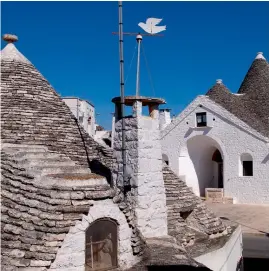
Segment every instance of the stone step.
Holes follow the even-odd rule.
[[[23,151],[18,153],[14,156],[19,160],[28,159],[36,159],[49,158],[47,159],[54,158],[66,158],[70,160],[68,157],[57,153],[45,152],[25,152]]]
[[[4,139],[2,142],[1,148],[18,148],[23,149],[27,148],[26,149],[30,148],[39,149],[43,149],[47,150],[49,149],[45,146],[36,144],[17,144],[7,143],[3,143]]]
[[[54,167],[52,168],[63,166],[72,166],[76,165],[75,162],[70,159],[66,158],[55,158],[45,159],[47,158],[42,159],[38,158],[40,159],[33,159],[27,160],[29,159],[19,160],[19,164],[22,165],[30,167],[38,166],[47,167]]]
[[[77,166],[78,165],[68,166],[63,166],[55,165],[54,167],[52,166],[45,166],[39,165],[41,166],[32,166],[30,170],[36,171],[40,172],[41,176],[44,176],[50,174],[57,174],[64,173],[69,174],[74,173],[87,174],[91,173],[91,170],[89,168]]]
[[[4,151],[8,153],[17,153],[22,151],[27,152],[44,152],[48,151],[48,148],[44,146],[40,145],[28,145],[16,144],[2,143],[1,148]]]
[[[77,171],[75,172],[50,173],[42,176],[39,181],[40,183],[45,184],[56,186],[62,186],[66,188],[70,186],[73,190],[76,187],[80,187],[99,186],[99,191],[103,190],[104,191],[109,189],[110,187],[105,177],[93,173],[87,172],[82,172],[78,173]],[[96,189],[93,190],[96,191]]]
[[[46,153],[47,151],[46,149],[38,148],[34,149],[36,148],[30,148],[28,149],[24,148],[26,149],[17,148],[13,147],[15,148],[2,148],[2,149],[5,153],[13,155],[17,155],[22,152],[29,152],[42,153]]]

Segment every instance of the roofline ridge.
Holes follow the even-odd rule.
[[[219,113],[217,112],[212,109],[207,107],[204,103],[208,103],[212,105],[215,105],[222,110],[224,110],[225,114],[226,115],[221,115],[223,119],[228,119],[227,115],[233,116],[232,121],[235,125],[239,127],[254,137],[266,143],[267,144],[269,144],[269,137],[266,136],[257,130],[253,128],[248,124],[235,115],[225,108],[218,103],[210,99],[208,96],[204,95],[198,95],[183,111],[176,116],[175,120],[168,125],[165,129],[161,131],[161,140],[165,137],[173,130],[189,115],[196,109],[199,104],[202,104],[205,108],[209,109],[217,114]],[[236,123],[233,121],[236,120]],[[179,119],[182,118],[181,120]]]

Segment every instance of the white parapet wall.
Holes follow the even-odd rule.
[[[197,260],[195,261],[202,263],[213,271],[236,271],[237,269],[237,265],[239,261],[242,256],[242,246],[243,248],[242,235],[241,226],[238,226],[224,246],[219,249],[213,251],[202,255],[193,259]]]

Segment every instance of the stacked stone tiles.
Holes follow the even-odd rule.
[[[81,220],[83,214],[88,214],[90,206],[94,205],[95,200],[99,200],[113,197],[114,193],[103,177],[92,174],[92,180],[87,180],[87,185],[79,185],[82,181],[84,174],[77,173],[76,177],[79,181],[75,182],[69,186],[65,185],[65,177],[58,184],[55,182],[50,183],[51,175],[46,175],[42,176],[42,170],[38,171],[31,167],[27,161],[18,158],[26,151],[20,149],[7,153],[2,150],[1,157],[2,176],[1,193],[1,230],[2,234],[1,238],[2,270],[8,271],[23,270],[32,270],[34,271],[45,270],[50,267],[56,256],[56,254],[71,226],[74,226],[78,220]],[[71,166],[72,171],[77,172],[82,172],[80,166]],[[61,161],[62,157],[55,157],[53,161]],[[41,154],[45,157],[44,150],[40,149]],[[31,151],[31,147],[27,147],[27,151]],[[94,185],[90,183],[95,181],[98,183]],[[40,154],[34,148],[35,154]],[[47,171],[47,166],[42,167]],[[54,168],[58,169],[57,164]],[[68,172],[68,166],[65,171]]]
[[[109,175],[109,171],[112,161],[112,151],[107,150],[92,139],[77,122],[75,118],[66,104],[62,100],[49,83],[37,70],[30,62],[23,57],[13,44],[9,44],[2,50],[1,63],[1,128],[2,126],[1,136],[2,142],[21,144],[37,144],[47,146],[50,151],[66,155],[79,164],[92,167],[92,170],[99,174],[101,173]]]
[[[158,266],[165,270],[175,270],[175,266],[177,266],[178,270],[207,270],[211,270],[197,262],[189,256],[185,249],[181,246],[177,244],[177,242],[174,237],[168,236],[163,237],[155,238],[148,238],[146,241],[146,247],[144,255],[143,260],[128,270],[129,271],[142,271],[151,270],[150,266],[151,267],[155,267],[153,270]]]
[[[184,245],[195,239],[196,232],[212,237],[226,234],[226,228],[219,218],[214,215],[206,206],[199,197],[194,194],[191,188],[188,187],[167,165],[163,165],[163,175],[166,193],[166,201],[168,212],[168,226],[169,234],[181,240]]]

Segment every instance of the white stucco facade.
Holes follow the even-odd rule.
[[[269,204],[269,139],[265,137],[253,129],[226,110],[205,96],[198,96],[177,118],[162,131],[162,153],[168,157],[170,167],[180,176],[184,176],[187,185],[192,187],[194,191],[197,195],[204,196],[204,191],[206,187],[220,187],[220,179],[223,179],[224,197],[233,197],[235,203],[242,203]],[[242,160],[247,161],[252,159],[253,163],[253,176],[243,176]],[[196,122],[196,113],[202,113],[206,113],[207,123],[205,127],[197,127]],[[212,160],[218,150],[223,161],[219,163]],[[222,171],[222,178],[220,176]]]
[[[171,118],[170,111],[172,110],[168,109],[160,109],[159,112],[159,120],[160,130],[162,130],[168,125],[171,123]]]
[[[78,98],[74,97],[64,97],[63,100],[68,106],[73,114],[88,134],[93,137],[95,134],[95,109],[93,105],[87,101],[86,100],[82,100]]]

